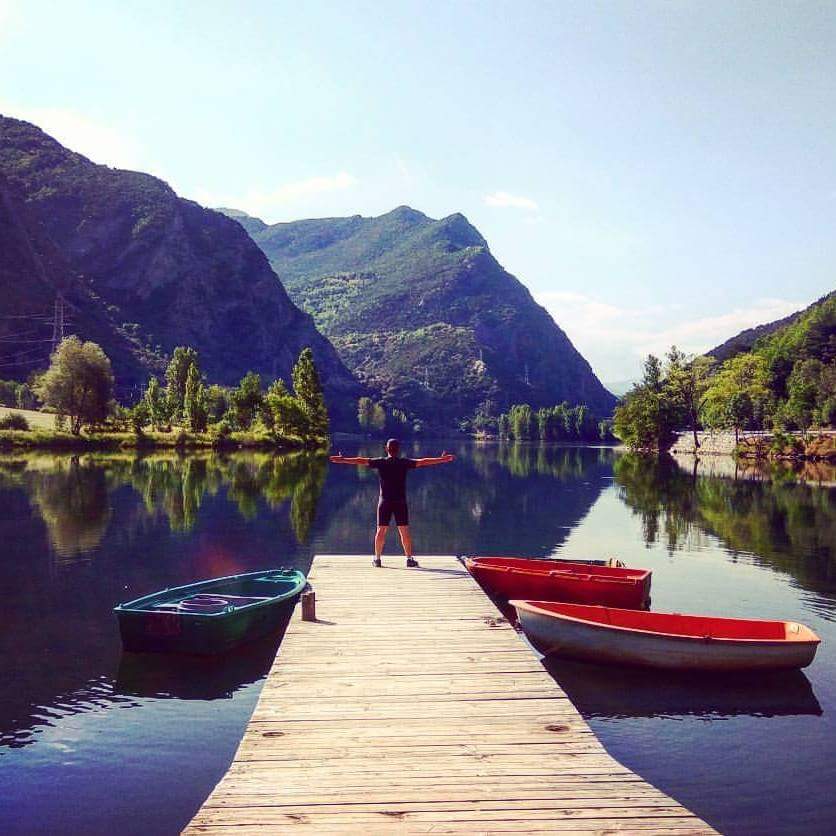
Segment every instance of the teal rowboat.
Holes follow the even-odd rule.
[[[291,569],[273,569],[207,580],[154,593],[116,606],[114,611],[118,619],[123,648],[130,651],[143,651],[207,654],[223,653],[243,643],[264,637],[278,629],[288,614],[289,608],[306,585],[306,575]]]

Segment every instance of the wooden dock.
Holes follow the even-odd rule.
[[[366,556],[317,556],[309,576],[317,596],[317,622],[302,622],[297,609],[236,755],[228,771],[186,829],[186,833],[284,832],[290,828],[340,834],[425,833],[714,833],[702,820],[610,757],[568,698],[543,668],[524,640],[505,622],[475,582],[453,557],[423,557],[420,569],[403,569],[403,558],[384,559],[391,566],[375,570]]]

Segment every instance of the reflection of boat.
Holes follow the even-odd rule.
[[[156,653],[149,654],[125,653],[121,656],[115,687],[115,694],[143,697],[201,700],[228,699],[241,688],[263,678],[268,672],[275,657],[284,623],[276,634],[244,645],[237,651],[222,658],[202,656],[174,656]],[[284,621],[288,619],[291,611],[287,608]]]
[[[544,652],[585,661],[682,670],[753,670],[802,668],[812,663],[820,639],[808,627],[792,622],[737,619],[650,612],[539,601],[513,600],[522,628],[537,648]]]
[[[117,606],[114,610],[118,618],[123,645],[126,650],[176,652],[210,654],[223,652],[242,643],[263,637],[277,630],[286,611],[285,604],[294,600],[306,584],[305,576],[297,570],[280,569],[248,573],[203,581],[158,592]]]
[[[605,718],[697,716],[704,717],[822,715],[822,709],[806,676],[800,671],[760,671],[754,676],[750,673],[724,673],[720,674],[667,671],[663,673],[650,669],[620,668],[615,676],[612,667],[572,661],[550,656],[543,660],[544,665],[584,716]]]
[[[513,599],[564,601],[581,604],[595,604],[616,607],[641,609],[648,606],[650,597],[651,571],[643,569],[633,569],[576,562],[514,557],[479,557],[471,556],[464,559],[465,566],[492,597],[506,601]]]

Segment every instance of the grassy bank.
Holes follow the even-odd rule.
[[[193,433],[175,427],[170,432],[146,431],[142,433],[107,431],[83,431],[79,436],[44,426],[45,422],[39,422],[28,430],[0,430],[0,449],[11,450],[42,449],[62,451],[108,451],[124,449],[147,449],[204,450],[221,449],[291,450],[316,449],[327,445],[327,440],[275,436],[259,430],[235,432],[223,436],[213,432]]]

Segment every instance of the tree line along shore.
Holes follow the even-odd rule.
[[[260,375],[249,371],[234,388],[205,381],[197,351],[189,347],[175,348],[162,381],[152,376],[138,401],[129,406],[118,403],[114,396],[114,375],[109,358],[98,344],[70,336],[61,342],[51,357],[49,368],[26,382],[0,381],[0,404],[24,410],[39,410],[40,420],[33,421],[23,412],[8,411],[0,419],[0,447],[13,448],[99,449],[136,448],[321,448],[328,444],[329,418],[320,378],[309,347],[302,350],[292,371],[290,388],[279,378],[264,386]],[[46,426],[45,415],[52,415],[52,427]]]
[[[831,430],[836,422],[836,340],[831,336],[823,347],[824,360],[806,353],[802,344],[796,351],[776,351],[768,341],[756,351],[739,354],[719,364],[707,356],[689,357],[672,347],[663,361],[651,354],[645,361],[642,380],[627,393],[614,412],[613,433],[635,452],[665,452],[675,446],[696,453],[728,452],[738,456],[752,458],[836,460],[836,437]],[[683,437],[686,432],[692,438],[687,443]]]

